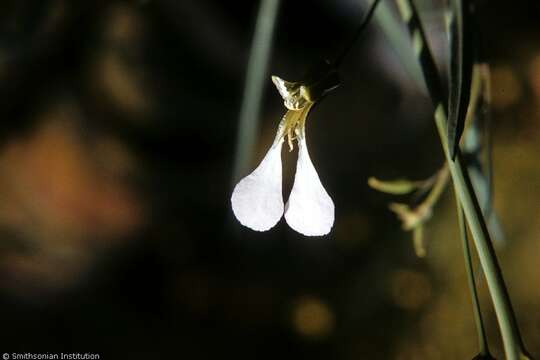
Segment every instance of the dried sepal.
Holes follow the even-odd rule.
[[[305,95],[305,90],[302,84],[297,82],[290,82],[282,79],[277,76],[271,76],[272,80],[281,96],[283,98],[285,107],[290,110],[299,110],[303,108],[310,102]]]

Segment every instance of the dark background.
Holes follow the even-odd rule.
[[[426,229],[428,257],[416,258],[409,237],[387,205],[396,198],[376,192],[367,187],[367,177],[427,179],[443,162],[429,100],[404,67],[397,52],[374,21],[345,60],[341,71],[342,85],[311,113],[307,126],[311,155],[322,181],[336,205],[336,222],[330,236],[310,239],[292,231],[283,220],[267,233],[256,233],[238,224],[230,208],[237,126],[249,50],[259,2],[231,2],[203,0],[95,1],[0,1],[0,316],[2,320],[0,352],[94,352],[107,359],[206,359],[222,357],[269,359],[446,359],[473,358],[477,348],[451,192],[442,199]],[[485,53],[492,66],[495,143],[495,202],[509,240],[498,250],[528,348],[534,354],[540,354],[540,296],[537,260],[540,232],[540,126],[540,9],[535,1],[492,1],[480,8]],[[284,107],[270,80],[270,73],[295,81],[319,58],[336,56],[366,12],[366,1],[283,1],[277,23],[256,151],[252,154],[252,167],[259,162],[272,140]],[[442,2],[417,1],[443,72],[446,49]],[[498,358],[502,358],[496,323],[483,282],[480,288],[490,336]],[[283,152],[285,195],[292,184],[296,153]]]

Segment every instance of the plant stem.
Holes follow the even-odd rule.
[[[504,281],[492,242],[490,238],[484,218],[467,172],[467,168],[460,151],[456,151],[456,161],[451,160],[446,141],[446,115],[442,107],[438,107],[435,116],[435,120],[447,160],[456,193],[463,208],[479,257],[484,272],[499,324],[507,359],[512,360],[517,360],[522,352],[523,346],[516,319]]]
[[[415,52],[421,65],[425,81],[435,109],[435,121],[459,202],[461,203],[483,268],[499,325],[507,359],[516,360],[524,353],[524,349],[516,319],[490,237],[477,199],[468,174],[466,164],[459,149],[456,152],[455,162],[451,157],[448,149],[446,128],[447,124],[447,98],[440,83],[440,78],[438,70],[427,41],[418,13],[412,0],[396,0],[401,15],[409,30]]]
[[[431,208],[435,205],[445,189],[449,179],[449,172],[446,164],[436,173],[434,184],[427,197],[422,203],[421,206],[423,206]]]
[[[486,356],[490,354],[488,344],[481,312],[481,310],[474,274],[474,270],[470,250],[467,229],[465,222],[463,209],[456,195],[456,201],[458,216],[458,220],[463,250],[466,269],[470,293],[471,293],[471,298],[473,305],[473,309],[479,344],[480,354]]]
[[[261,0],[256,22],[254,35],[251,46],[239,120],[234,168],[233,173],[233,182],[235,182],[245,173],[249,166],[255,143],[259,122],[260,105],[264,88],[264,84],[271,48],[274,30],[280,2],[280,0]]]
[[[381,0],[374,0],[367,14],[364,18],[362,22],[357,29],[356,32],[349,42],[342,50],[333,62],[333,67],[338,68],[341,64],[346,55],[350,52],[355,43],[369,23],[380,1]]]

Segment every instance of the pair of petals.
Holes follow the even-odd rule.
[[[236,185],[231,198],[233,212],[240,223],[245,226],[257,231],[266,231],[276,225],[284,214],[286,221],[291,228],[300,233],[307,236],[320,236],[328,234],[333,226],[334,218],[334,203],[322,185],[310,158],[303,130],[298,135],[298,158],[295,178],[293,186],[288,202],[284,206],[282,192],[282,173],[281,152],[283,143],[282,122],[275,140],[271,147],[257,168],[249,175],[244,178]]]

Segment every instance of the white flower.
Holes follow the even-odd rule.
[[[291,228],[307,236],[321,236],[329,233],[334,222],[334,203],[322,185],[310,158],[306,142],[305,127],[306,118],[314,102],[311,98],[309,88],[299,83],[287,82],[273,75],[272,79],[282,97],[288,111],[280,122],[274,142],[257,168],[236,185],[231,198],[233,212],[241,224],[257,231],[266,231],[273,227],[285,213],[285,219]],[[294,184],[287,204],[284,206],[282,194],[282,176],[281,149],[286,136],[291,151],[293,147],[293,141],[296,140],[298,145],[298,159]]]

